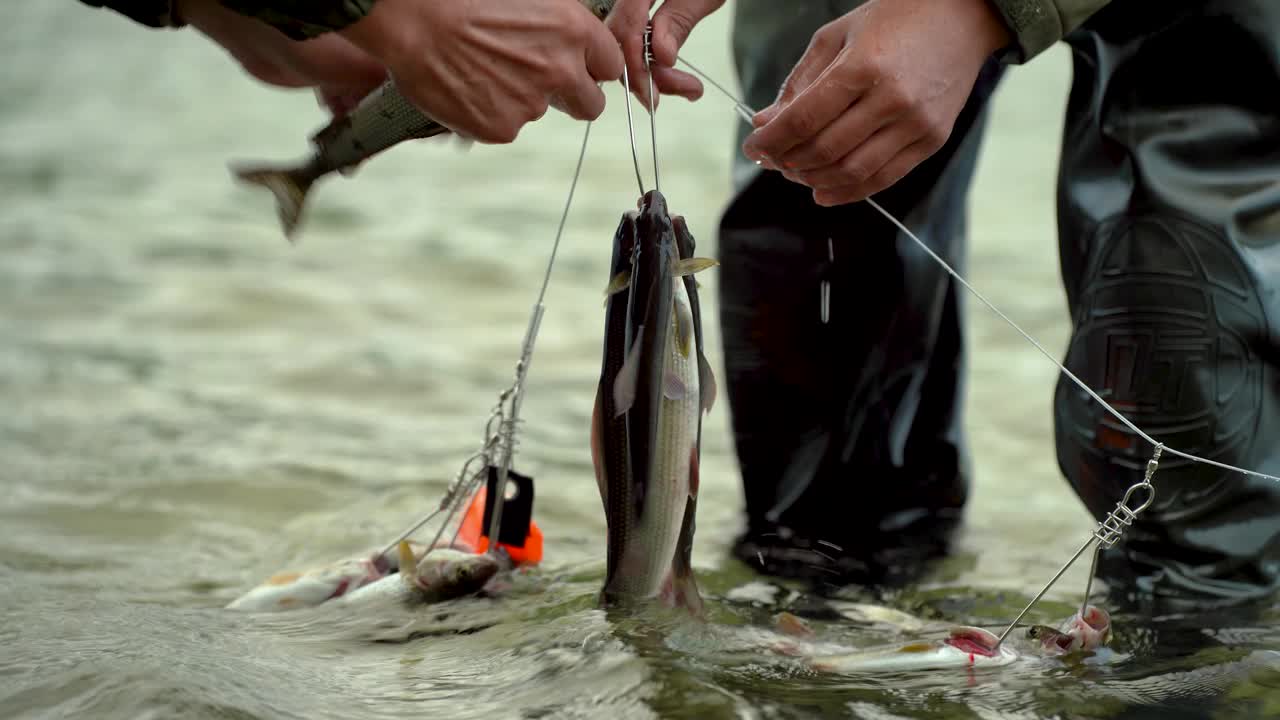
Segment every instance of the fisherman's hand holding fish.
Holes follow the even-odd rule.
[[[617,42],[600,21],[613,5],[612,0],[475,0],[471,2],[439,2],[435,0],[174,0],[167,24],[193,26],[229,51],[251,75],[269,84],[290,87],[312,86],[336,114],[343,114],[391,76],[404,96],[422,112],[458,135],[481,142],[506,143],[514,140],[522,127],[555,107],[577,119],[594,120],[604,111],[605,97],[598,84],[622,77],[623,59]],[[130,9],[125,0],[85,0],[92,4]]]
[[[774,103],[754,116],[755,131],[744,141],[743,153],[790,180],[813,188],[815,204],[831,206],[860,201],[894,184],[945,144],[986,60],[1009,43],[1011,35],[996,9],[986,0],[871,0],[815,32],[804,56],[791,72]]]
[[[619,79],[622,74],[622,55],[614,39],[595,16],[576,0],[486,0],[467,2],[439,2],[435,0],[378,0],[366,17],[342,31],[343,35],[384,62],[401,92],[420,109],[459,135],[489,143],[511,143],[525,124],[541,117],[552,104],[576,119],[593,120],[603,112],[606,100],[597,83]]]
[[[621,77],[623,68],[622,52],[603,23],[616,0],[478,0],[466,3],[429,2],[425,0],[314,0],[178,0],[177,10],[187,12],[209,36],[226,46],[257,77],[277,84],[296,85],[310,79],[335,118],[311,137],[313,155],[297,164],[256,163],[233,165],[236,178],[272,192],[286,237],[294,237],[313,184],[332,173],[351,174],[362,162],[399,143],[453,132],[467,139],[496,143],[512,142],[523,126],[555,107],[578,119],[596,119],[604,109],[605,96],[597,83]],[[360,69],[356,77],[323,74],[345,58]],[[183,24],[188,17],[176,14],[165,18],[143,17],[149,23]],[[126,0],[83,0],[127,9]],[[234,17],[221,7],[226,6],[258,20]],[[368,71],[370,57],[377,59],[378,73]]]

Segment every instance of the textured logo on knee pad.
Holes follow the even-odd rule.
[[[1181,450],[1229,463],[1248,456],[1258,421],[1263,385],[1262,366],[1252,345],[1267,326],[1254,283],[1228,240],[1218,231],[1175,215],[1154,214],[1114,219],[1100,227],[1085,277],[1081,281],[1075,329],[1066,365],[1125,416],[1158,439]],[[1060,441],[1078,445],[1061,451],[1083,453],[1086,464],[1107,460],[1139,472],[1149,457],[1150,447],[1066,378],[1060,380],[1057,408]],[[1162,471],[1185,466],[1187,461],[1165,455]]]

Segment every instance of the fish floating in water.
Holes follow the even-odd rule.
[[[292,241],[313,185],[320,179],[335,172],[349,176],[362,163],[377,154],[405,141],[429,138],[451,132],[448,128],[424,114],[399,92],[393,81],[389,80],[368,95],[350,112],[334,119],[309,139],[314,148],[310,158],[292,166],[273,166],[256,163],[231,167],[233,175],[242,182],[268,189],[274,196],[280,221],[286,237]],[[585,7],[603,21],[617,0],[579,0]]]
[[[478,593],[501,571],[511,569],[513,565],[500,549],[494,552],[481,554],[445,547],[436,549],[420,558],[415,556],[408,541],[401,541],[398,546],[399,562],[398,576],[387,576],[365,585],[341,598],[342,604],[360,604],[381,600],[397,601],[408,605],[438,603]]]
[[[691,563],[697,496],[702,414],[714,403],[715,381],[704,353],[697,285],[692,275],[717,263],[693,257],[694,241],[682,218],[671,218],[664,197],[655,190],[642,196],[639,211],[625,214],[615,234],[606,304],[602,367],[592,419],[591,450],[608,528],[606,581],[600,599],[605,606],[655,599],[700,612],[702,604]]]
[[[391,598],[406,602],[435,603],[477,593],[499,572],[510,568],[495,553],[477,554],[466,548],[439,547],[427,554],[425,546],[402,541],[397,547],[397,554],[374,555],[351,558],[303,572],[290,572],[277,574],[228,604],[227,609],[255,612],[276,612],[316,606],[328,602],[360,603],[376,599]]]
[[[848,674],[893,672],[970,667],[997,667],[1010,664],[1025,655],[1058,656],[1081,651],[1091,651],[1107,645],[1111,638],[1111,624],[1108,612],[1090,605],[1083,617],[1079,613],[1067,621],[1060,630],[1045,626],[1032,626],[1023,634],[1029,645],[1023,652],[1007,643],[1000,644],[996,635],[982,628],[960,627],[952,629],[947,637],[940,640],[915,642],[904,645],[839,654],[812,655],[805,657],[805,663],[812,669],[824,672]],[[787,654],[805,655],[803,649],[793,647],[785,650]]]

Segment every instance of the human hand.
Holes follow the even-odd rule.
[[[691,101],[699,99],[703,92],[703,85],[697,77],[674,68],[678,53],[697,23],[723,5],[726,0],[665,0],[652,17],[653,83],[657,94],[679,95]],[[649,11],[656,0],[618,0],[606,22],[623,49],[632,90],[642,102],[648,103],[648,78],[644,59],[643,36],[649,17]],[[652,104],[656,108],[659,97],[655,97]]]
[[[367,16],[339,32],[357,46],[379,58],[390,70],[400,92],[424,112],[463,137],[489,143],[511,143],[525,124],[541,117],[551,105],[579,120],[594,120],[604,111],[605,97],[597,83],[620,78],[623,66],[622,52],[604,25],[577,0],[470,0],[466,2],[433,0],[379,0]]]
[[[814,202],[829,206],[859,201],[892,185],[944,145],[986,59],[1009,42],[1011,37],[1000,16],[985,0],[872,0],[820,29],[782,87],[778,99],[753,117],[754,130],[743,143],[743,153],[791,180],[814,189]]]
[[[228,51],[250,75],[267,84],[283,87],[312,87],[334,113],[341,114],[387,79],[386,71],[381,62],[340,36],[330,33],[307,41],[294,41],[269,25],[227,9],[214,0],[174,0],[173,9],[179,17]]]

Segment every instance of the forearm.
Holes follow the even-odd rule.
[[[275,28],[295,40],[307,39],[327,32],[340,30],[361,19],[372,9],[377,0],[215,0],[220,4],[240,14],[257,19]],[[177,8],[180,0],[79,0],[84,4],[113,10],[145,26],[159,28],[185,26]]]
[[[1014,64],[1024,63],[1042,52],[1080,25],[1092,15],[1110,2],[1110,0],[988,0],[1001,16],[1014,36],[1014,41],[1008,49],[1005,61]]]

